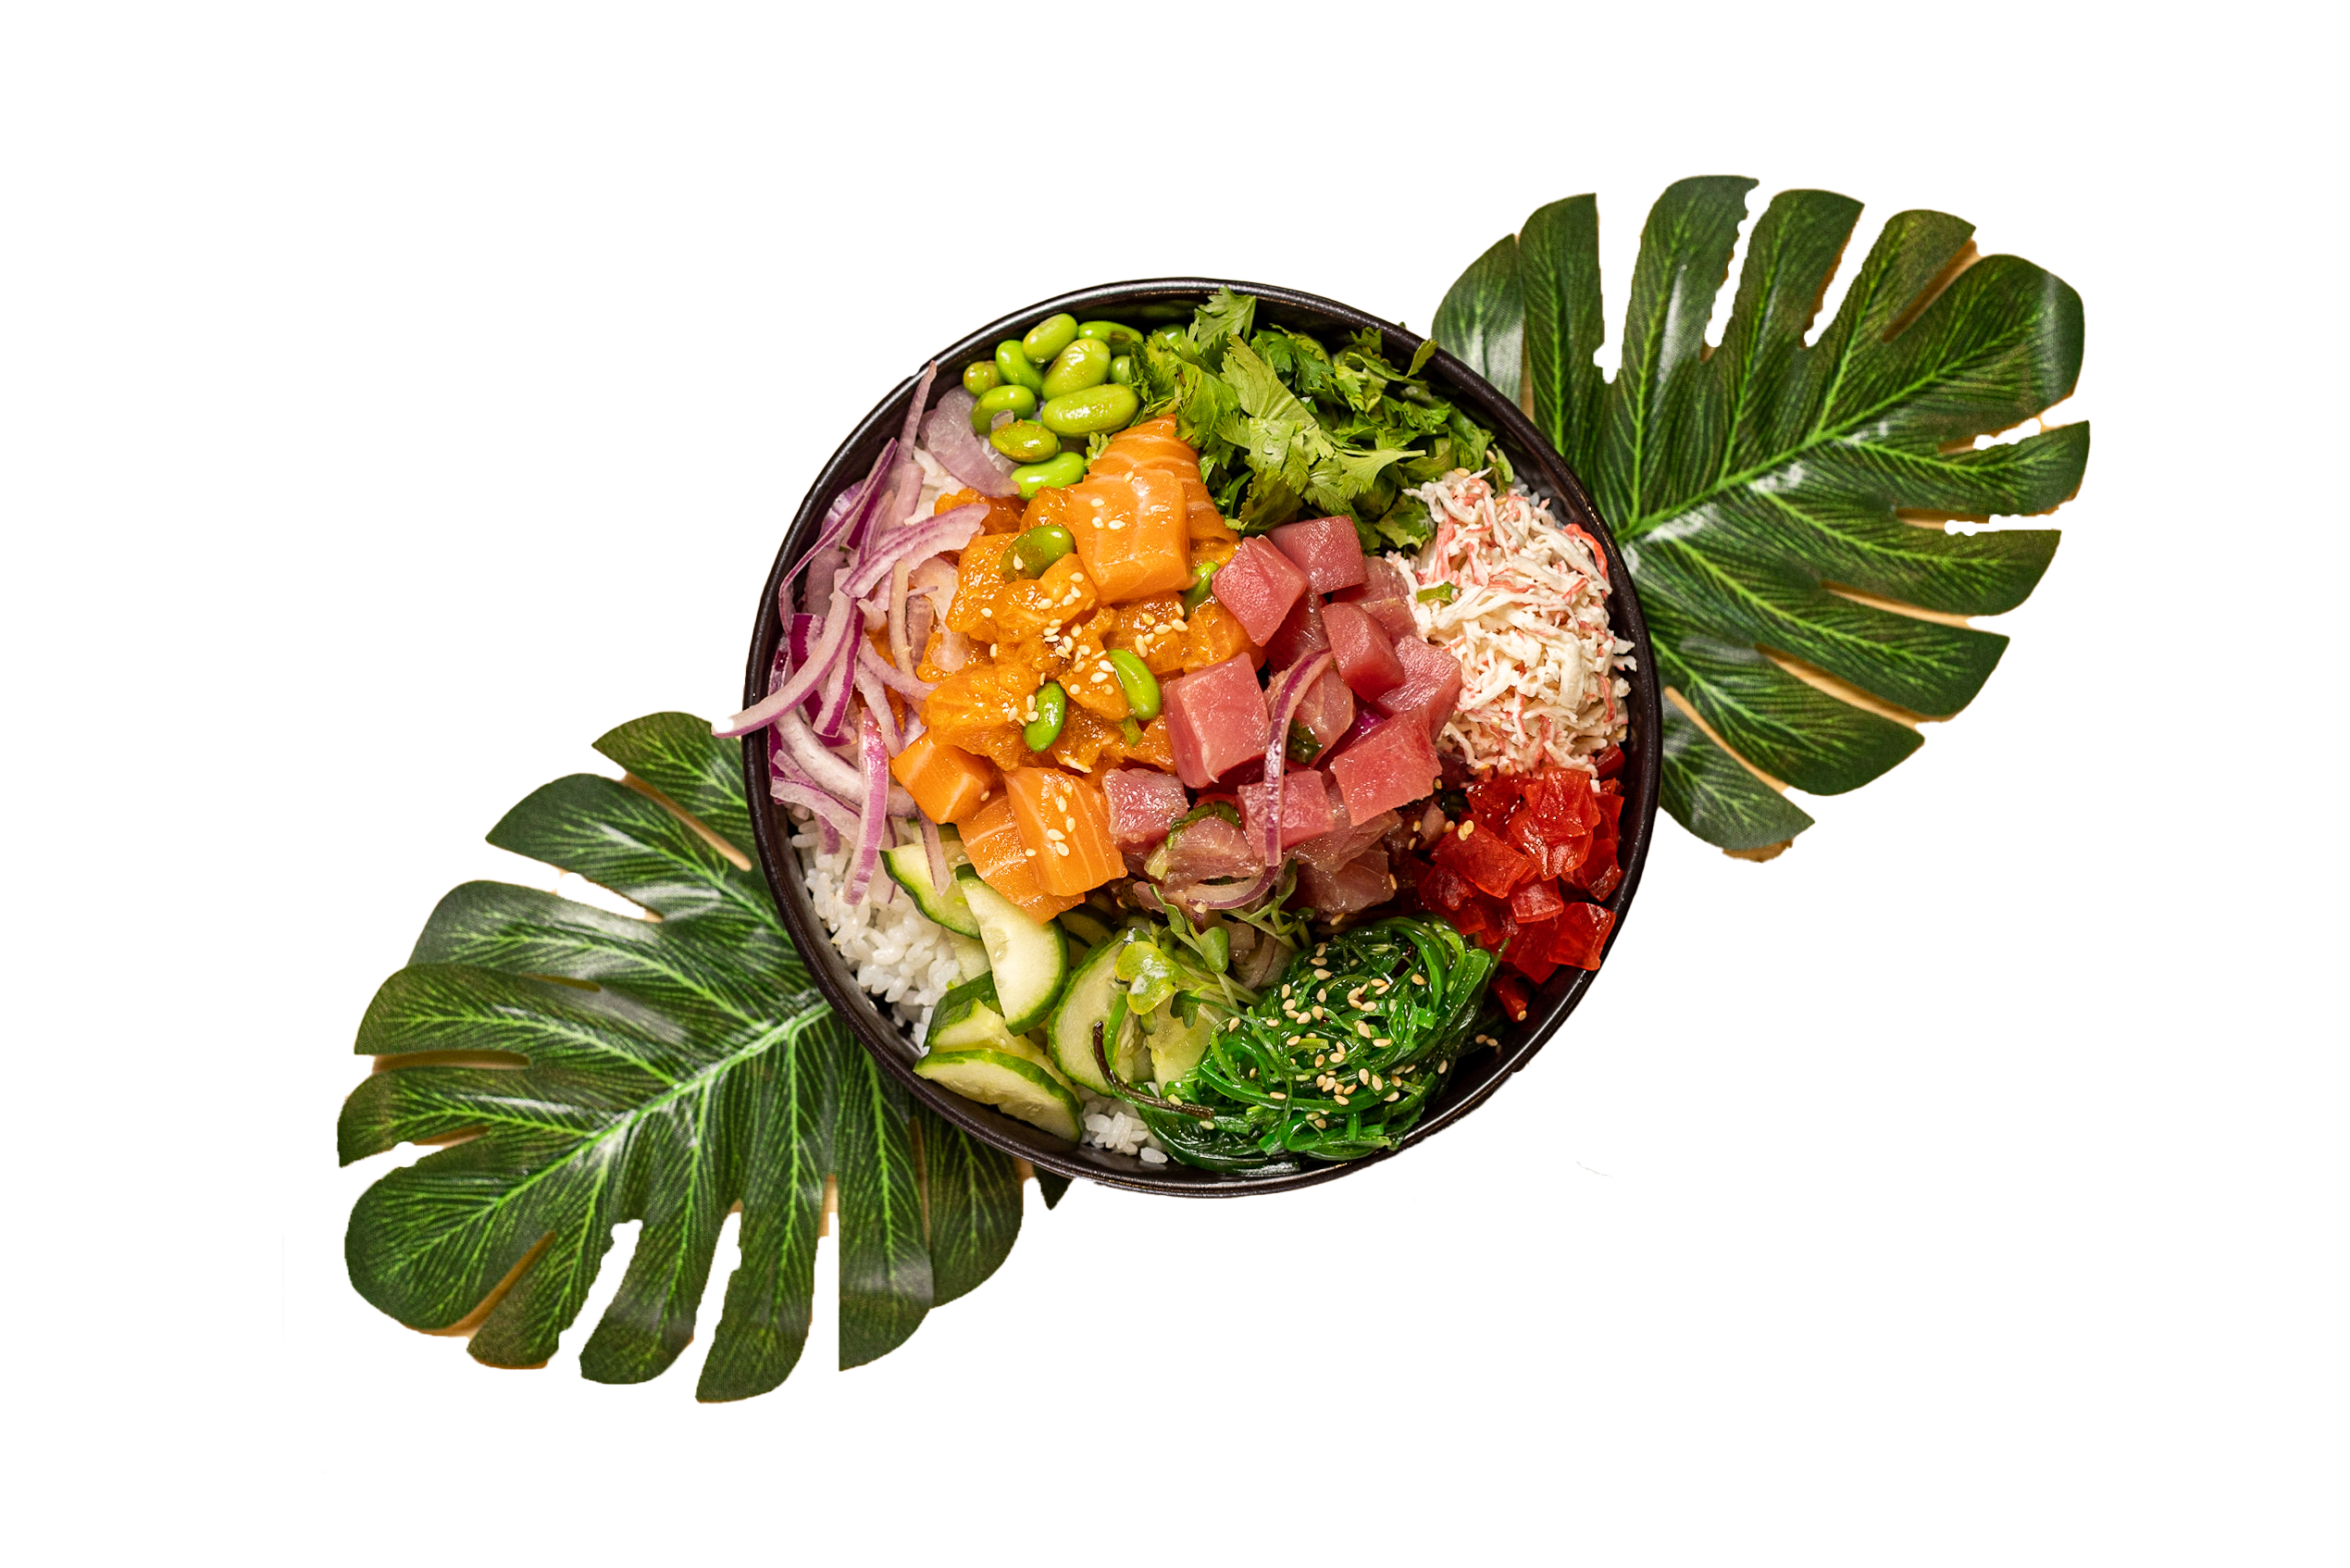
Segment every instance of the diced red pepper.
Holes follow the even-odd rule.
[[[1495,923],[1490,913],[1491,906],[1482,900],[1473,896],[1466,899],[1454,915],[1454,923],[1465,937],[1476,940],[1494,929]]]
[[[1523,929],[1505,955],[1503,960],[1538,985],[1548,980],[1559,964],[1548,955],[1553,935],[1547,923],[1530,929]]]
[[[1520,930],[1505,902],[1480,897],[1473,902],[1483,912],[1483,930],[1475,936],[1480,945],[1498,955],[1513,940],[1519,938]]]
[[[1592,758],[1597,775],[1602,780],[1613,778],[1622,769],[1625,760],[1623,752],[1616,745],[1611,743]]]
[[[1526,983],[1518,977],[1505,973],[1495,977],[1493,988],[1496,998],[1505,1012],[1513,1021],[1522,1023],[1526,1019],[1531,991]]]
[[[1601,818],[1593,831],[1589,851],[1571,872],[1562,874],[1569,886],[1578,887],[1598,896],[1605,896],[1598,885],[1605,879],[1610,891],[1620,877],[1616,862],[1619,823],[1623,803],[1621,795],[1604,794],[1593,797]]]
[[[1516,890],[1511,897],[1511,914],[1523,927],[1556,919],[1566,905],[1554,881],[1546,877],[1530,881]]]
[[[1466,879],[1447,866],[1429,864],[1418,882],[1420,897],[1430,907],[1449,915],[1457,915],[1472,896],[1473,890]]]
[[[1610,896],[1622,882],[1621,867],[1611,860],[1602,872],[1592,879],[1587,890],[1594,898],[1603,900]]]
[[[1458,834],[1448,835],[1435,850],[1432,859],[1455,870],[1484,892],[1497,899],[1507,899],[1519,885],[1538,874],[1535,863],[1494,834],[1472,829],[1465,838]]]
[[[1604,906],[1594,903],[1572,903],[1554,923],[1548,957],[1560,964],[1594,971],[1598,970],[1615,915]]]

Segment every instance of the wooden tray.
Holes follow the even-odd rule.
[[[1623,1176],[1655,1238],[1639,1307],[1590,1342],[1544,1342],[1450,1311],[1422,1268],[1400,1163],[1281,1200],[1190,1204],[1080,1187],[1050,1216],[1032,1191],[1026,1232],[1003,1272],[875,1367],[832,1372],[832,1253],[825,1250],[807,1362],[777,1393],[734,1406],[695,1406],[692,1388],[734,1236],[723,1239],[702,1332],[671,1375],[628,1389],[469,1362],[464,1328],[423,1334],[387,1320],[345,1287],[338,1242],[348,1202],[408,1151],[334,1167],[335,1107],[374,1064],[349,1055],[357,1021],[443,892],[475,876],[523,881],[620,910],[618,900],[480,841],[506,807],[566,771],[615,772],[587,743],[617,721],[669,706],[714,716],[735,708],[752,605],[801,490],[877,391],[841,394],[702,528],[284,901],[284,1263],[288,1462],[307,1469],[985,1469],[1786,1467],[2089,1463],[2089,492],[2043,520],[2067,539],[2031,603],[1989,621],[2015,643],[1974,706],[1924,728],[1924,751],[1866,790],[1804,803],[1820,822],[1785,857],[1711,853],[1666,819],[1638,911],[1600,983],[1538,1065],[1573,1094],[1586,1164]],[[1460,268],[1550,197],[1598,190],[1612,344],[1642,217],[1670,174],[1151,179],[1143,212],[1118,217],[1140,181],[533,173],[573,212],[660,222],[783,186],[793,226],[767,260],[660,274],[629,298],[580,387],[544,383],[553,331],[535,314],[491,366],[419,286],[444,176],[288,176],[284,180],[284,520],[375,496],[662,406],[809,366],[989,216],[1012,235],[923,325],[962,327],[1081,283],[1190,272],[1295,284],[1424,328]],[[1963,1026],[1921,1063],[1983,1099],[1959,1171],[1921,1229],[1792,1227],[1671,1168],[1691,1115],[1687,1087],[1654,1052],[1656,983],[1685,937],[1736,963],[1769,934],[1792,933],[1797,961],[1830,979],[1913,940],[1927,1004]],[[287,835],[367,769],[688,480],[714,441],[532,507],[411,528],[288,566],[283,584]],[[1825,298],[1833,304],[1889,213],[1932,205],[1980,226],[1968,254],[2021,253],[2089,292],[2089,176],[1765,176],[1761,193],[1823,185],[1870,202]],[[1870,907],[1890,880],[1944,902],[1938,937],[1900,899]],[[2089,375],[2030,427],[2088,417]],[[561,1360],[567,1364],[626,1262],[624,1243]]]

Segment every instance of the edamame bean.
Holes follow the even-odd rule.
[[[1030,329],[1022,341],[1022,347],[1027,358],[1035,365],[1048,364],[1079,335],[1076,319],[1066,313],[1058,313]]]
[[[1121,649],[1110,651],[1106,656],[1125,695],[1134,719],[1146,724],[1156,718],[1161,711],[1162,694],[1159,681],[1142,660],[1130,651]]]
[[[1212,591],[1212,579],[1217,568],[1216,564],[1204,564],[1200,567],[1193,582],[1186,591],[1181,601],[1183,609],[1187,616],[1195,612],[1205,603]]]
[[[1140,347],[1143,342],[1142,334],[1137,330],[1122,323],[1105,320],[1096,320],[1080,324],[1076,335],[1082,340],[1097,340],[1107,343],[1113,355],[1126,354]]]
[[[1069,554],[1074,548],[1074,538],[1066,528],[1048,524],[1026,530],[1016,539],[1010,553],[1012,563],[1020,575],[1032,579],[1041,577],[1053,563]]]
[[[964,388],[976,398],[1002,384],[1001,374],[991,359],[974,363],[964,368],[962,378]]]
[[[1084,391],[1070,392],[1047,400],[1038,414],[1045,427],[1059,435],[1076,436],[1123,429],[1139,410],[1139,399],[1133,388],[1107,381]]]
[[[1088,461],[1080,452],[1067,451],[1043,463],[1014,467],[1011,476],[1017,487],[1020,499],[1030,500],[1043,489],[1063,487],[1075,484],[1084,478]]]
[[[1023,737],[1027,749],[1033,753],[1042,753],[1053,744],[1064,725],[1066,714],[1066,693],[1059,682],[1048,681],[1039,688],[1034,696],[1034,706],[1038,716],[1024,727]]]
[[[1030,362],[1019,340],[1006,340],[997,345],[994,354],[994,363],[1003,382],[1021,386],[1033,392],[1041,392],[1041,376],[1035,364]]]
[[[1054,432],[1031,420],[1015,420],[990,432],[988,439],[997,451],[1019,463],[1040,463],[1056,455],[1061,451],[1061,444]]]
[[[1112,359],[1110,369],[1110,380],[1118,385],[1134,386],[1139,381],[1134,355],[1118,355]]]
[[[971,424],[976,434],[985,435],[989,433],[995,415],[1007,412],[1023,418],[1034,414],[1038,406],[1035,392],[1024,386],[1004,384],[995,387],[978,396],[971,414]]]
[[[1043,374],[1042,395],[1048,399],[1090,389],[1107,380],[1113,357],[1107,345],[1098,341],[1079,339],[1065,346]]]

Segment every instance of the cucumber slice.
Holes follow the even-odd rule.
[[[1081,907],[1064,912],[1056,918],[1064,930],[1088,949],[1099,947],[1110,940],[1113,933],[1109,926]]]
[[[1548,1089],[1519,1079],[1404,1156],[1412,1176],[1412,1197],[1445,1228],[1467,1241],[1502,1241],[1526,1233],[1550,1211],[1574,1174],[1574,1122]]]
[[[960,980],[966,981],[988,974],[989,967],[984,944],[973,938],[949,931],[948,940],[958,964]]]
[[[914,1073],[961,1096],[997,1107],[1003,1113],[1073,1143],[1080,1138],[1083,1125],[1081,1102],[1047,1065],[997,1050],[977,1049],[931,1053],[914,1064]]]
[[[883,852],[880,858],[889,876],[908,892],[922,914],[951,931],[972,939],[980,936],[979,927],[964,896],[964,882],[951,877],[944,892],[931,887],[926,850],[921,843],[899,846]],[[950,867],[969,861],[958,840],[941,839]]]
[[[1163,1089],[1191,1073],[1205,1054],[1214,1025],[1207,1009],[1200,1009],[1190,1026],[1182,1024],[1170,1003],[1153,1016],[1148,1039],[1154,1079]]]
[[[1420,1257],[1454,1306],[1491,1324],[1529,1324],[1561,1309],[1591,1266],[1591,1238],[1584,1227],[1584,1206],[1568,1191],[1531,1231],[1505,1241],[1470,1241],[1437,1224],[1433,1213],[1420,1226]]]
[[[1119,982],[1114,974],[1114,957],[1125,941],[1122,939],[1105,943],[1088,955],[1073,975],[1047,1027],[1048,1049],[1056,1065],[1071,1079],[1098,1093],[1106,1094],[1111,1090],[1095,1060],[1092,1046],[1092,1028],[1097,1020],[1106,1024]],[[1141,1069],[1141,1047],[1137,1021],[1129,1014],[1122,1024],[1114,1048],[1113,1063],[1121,1078],[1131,1085]]]
[[[951,989],[935,1006],[925,1042],[926,1052],[943,1052],[982,1048],[1001,1050],[1016,1054],[1028,1054],[1003,1024],[990,975],[983,974]]]
[[[1591,1238],[1591,1265],[1564,1307],[1526,1325],[1548,1340],[1577,1340],[1627,1307],[1647,1276],[1647,1225],[1640,1225],[1640,1213],[1623,1194],[1623,1183],[1595,1171],[1576,1171],[1573,1191],[1582,1204]]]
[[[1004,1024],[1011,1034],[1024,1033],[1044,1022],[1067,978],[1068,965],[1063,938],[1057,927],[1034,921],[982,879],[958,881],[985,947]]]

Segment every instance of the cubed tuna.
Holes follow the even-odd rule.
[[[1202,789],[1215,782],[1218,776],[1263,753],[1271,725],[1263,695],[1247,654],[1239,654],[1165,683],[1163,701],[1178,776],[1185,784]]]
[[[1322,597],[1310,590],[1291,609],[1274,637],[1264,645],[1268,667],[1277,670],[1286,669],[1307,658],[1329,650],[1330,645],[1324,624]]]
[[[1325,777],[1315,769],[1286,770],[1283,778],[1281,848],[1285,849],[1329,833],[1335,825],[1333,803]],[[1262,843],[1268,785],[1262,782],[1240,787],[1237,790],[1244,829],[1252,843]]]
[[[1386,901],[1396,890],[1396,881],[1385,851],[1374,848],[1334,872],[1312,865],[1300,865],[1295,902],[1328,920],[1371,907]]]
[[[1404,684],[1405,668],[1387,632],[1359,605],[1334,602],[1324,613],[1324,627],[1342,678],[1354,693],[1364,698],[1375,698]]]
[[[1172,775],[1147,768],[1120,768],[1101,775],[1101,785],[1108,807],[1112,836],[1123,850],[1154,845],[1164,838],[1173,822],[1187,809],[1188,797],[1181,782]]]
[[[1418,635],[1411,606],[1414,587],[1410,576],[1385,556],[1366,558],[1364,582],[1338,596],[1357,605],[1382,626],[1391,639]]]
[[[1268,643],[1309,586],[1306,578],[1280,550],[1264,538],[1243,540],[1231,559],[1212,579],[1212,595],[1237,620],[1251,641],[1262,647]]]
[[[1390,722],[1355,741],[1331,760],[1328,770],[1341,791],[1349,817],[1357,824],[1429,795],[1436,787],[1439,767],[1428,733],[1418,725]]]
[[[1304,728],[1325,752],[1342,739],[1355,721],[1356,706],[1355,698],[1334,666],[1316,680],[1300,698],[1294,720]]]
[[[1313,590],[1325,594],[1365,582],[1365,558],[1351,517],[1338,516],[1311,519],[1283,525],[1273,529],[1270,537],[1278,548],[1303,573]]]
[[[1398,639],[1393,652],[1404,669],[1403,683],[1374,697],[1374,704],[1392,716],[1399,717],[1411,712],[1421,716],[1425,732],[1432,739],[1454,712],[1463,686],[1461,666],[1452,655],[1416,637]]]

